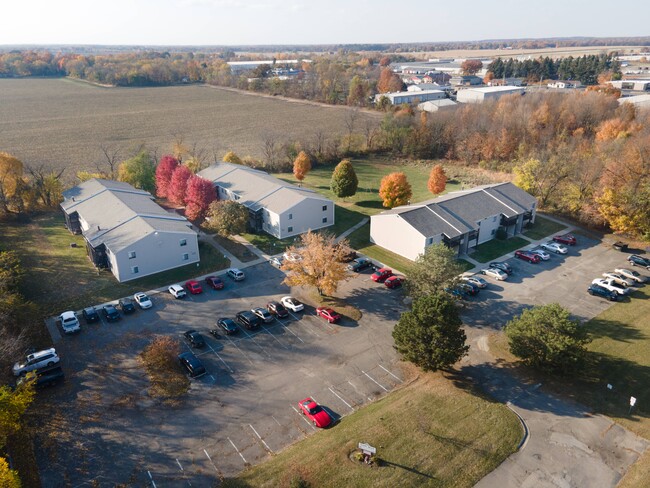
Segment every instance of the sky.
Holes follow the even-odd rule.
[[[617,4],[609,0],[541,0],[536,2],[507,0],[467,0],[441,2],[432,0],[328,0],[324,1],[308,0],[0,0],[0,16],[2,20],[0,44],[203,45],[326,44],[428,42],[587,36],[592,37],[625,37],[650,35],[650,0],[631,0]]]

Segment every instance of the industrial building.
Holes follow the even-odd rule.
[[[650,91],[650,79],[638,79],[636,80],[625,80],[609,81],[608,83],[614,87],[622,90],[641,91]]]
[[[525,92],[525,87],[505,86],[496,86],[492,87],[488,87],[470,88],[462,89],[457,92],[457,101],[460,103],[481,103],[486,100],[494,100],[506,95],[517,94],[523,95]]]
[[[382,97],[384,97],[390,100],[391,104],[396,105],[418,103],[433,100],[437,100],[446,98],[446,93],[442,90],[411,91],[388,93],[383,93],[375,95],[375,103],[379,102]]]

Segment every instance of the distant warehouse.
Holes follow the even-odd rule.
[[[375,95],[375,104],[383,97],[387,98],[393,105],[419,103],[432,100],[437,100],[446,98],[446,93],[442,90],[425,90],[421,91],[411,91],[388,93],[383,93]]]
[[[525,92],[525,88],[513,86],[489,86],[491,87],[470,88],[459,90],[457,94],[457,101],[460,103],[481,103],[486,100],[493,99],[497,99],[505,95],[515,94],[519,94],[523,95]]]
[[[650,79],[641,79],[639,80],[623,80],[609,81],[608,83],[615,88],[624,90],[641,91],[650,91]]]

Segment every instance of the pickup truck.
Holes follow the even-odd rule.
[[[630,289],[623,286],[617,283],[611,279],[596,279],[592,281],[592,284],[597,284],[611,291],[613,291],[621,295],[626,295],[630,293]]]

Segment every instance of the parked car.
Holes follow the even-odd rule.
[[[104,316],[108,322],[112,322],[120,320],[121,318],[120,312],[118,310],[114,305],[110,304],[104,306],[102,310]]]
[[[55,348],[51,348],[31,353],[26,355],[25,360],[21,361],[15,363],[12,369],[15,376],[23,375],[31,371],[34,371],[52,366],[59,363],[60,359],[56,352]]]
[[[69,334],[80,331],[80,324],[78,319],[76,315],[73,311],[67,311],[60,314],[58,318],[61,324],[63,330],[65,334]]]
[[[394,275],[389,277],[384,281],[384,284],[387,288],[392,289],[396,288],[401,287],[404,281],[404,278],[399,276]]]
[[[183,334],[186,339],[190,342],[191,346],[197,348],[201,348],[205,347],[206,343],[204,337],[200,333],[195,330],[188,330]]]
[[[646,277],[641,275],[637,272],[633,270],[629,270],[625,268],[616,268],[615,272],[620,274],[623,276],[640,284],[644,283],[648,280]]]
[[[650,259],[643,257],[639,255],[634,254],[629,256],[628,255],[627,261],[633,266],[639,266],[644,267],[649,270],[650,270]]]
[[[635,281],[628,278],[618,273],[607,272],[602,274],[604,278],[613,280],[615,282],[626,287],[634,286]]]
[[[588,289],[588,293],[593,296],[599,296],[607,299],[611,301],[615,301],[618,300],[619,294],[604,287],[594,283],[592,283]]]
[[[528,251],[525,251],[519,250],[514,252],[514,257],[534,264],[538,264],[541,260],[541,259],[538,255]]]
[[[217,321],[217,325],[219,329],[214,329],[209,332],[216,337],[218,337],[220,331],[224,332],[227,335],[236,334],[239,330],[234,320],[227,318],[219,318]]]
[[[478,294],[480,290],[479,287],[469,283],[461,281],[461,282],[456,286],[466,294],[470,296],[474,296]]]
[[[280,303],[276,301],[272,301],[267,303],[267,310],[272,314],[279,318],[286,318],[289,314],[286,308]]]
[[[357,259],[358,256],[356,252],[348,246],[343,246],[339,243],[338,245],[337,243],[337,248],[339,248],[341,252],[340,261],[344,263],[348,263],[356,259]]]
[[[128,314],[132,313],[136,311],[136,308],[134,302],[129,298],[121,298],[118,302],[119,307],[124,314]]]
[[[628,244],[625,244],[627,243],[621,241],[617,241],[612,245],[613,249],[618,250],[616,251],[624,252],[628,250]]]
[[[41,389],[63,381],[65,376],[63,371],[60,366],[54,364],[54,366],[36,371],[36,377],[33,384],[36,389]],[[22,376],[16,381],[16,387],[27,381],[26,376]]]
[[[596,284],[601,286],[609,290],[617,293],[620,295],[625,295],[629,292],[627,288],[614,282],[613,280],[609,279],[601,279],[597,278],[592,281],[592,284]]]
[[[334,310],[330,308],[326,307],[317,307],[316,311],[317,315],[325,319],[330,323],[336,323],[343,317]]]
[[[146,294],[142,292],[139,292],[134,294],[134,299],[141,309],[147,309],[152,308],[153,304],[151,300]]]
[[[332,419],[328,412],[326,411],[312,399],[308,397],[300,401],[299,405],[301,412],[305,415],[312,421],[313,425],[320,428],[324,428],[328,426],[332,423]]]
[[[265,308],[259,307],[251,309],[251,310],[254,314],[258,316],[263,322],[268,323],[273,321],[274,319],[273,315]]]
[[[200,294],[204,291],[203,290],[199,282],[195,280],[190,280],[185,283],[185,288],[192,294]]]
[[[278,268],[281,268],[283,264],[283,260],[282,257],[272,257],[269,259],[269,263]]]
[[[549,241],[540,245],[545,250],[553,252],[557,254],[566,254],[568,253],[568,249],[560,244],[556,242]]]
[[[241,281],[245,279],[245,275],[242,271],[237,268],[229,268],[226,273],[229,277],[235,281]]]
[[[371,275],[371,279],[376,282],[383,283],[388,277],[392,276],[393,272],[390,268],[380,268]]]
[[[259,327],[261,324],[261,319],[257,315],[250,311],[246,310],[247,311],[241,311],[236,314],[236,321],[242,326],[250,330]]]
[[[506,262],[493,262],[488,265],[489,268],[495,268],[499,269],[509,275],[514,273],[514,271],[512,267]]]
[[[472,275],[463,279],[465,281],[477,287],[482,289],[487,287],[488,286],[488,282],[484,279],[476,275]]]
[[[302,256],[299,254],[295,252],[285,252],[283,255],[283,259],[289,262],[295,262],[302,261]]]
[[[284,296],[280,301],[283,306],[288,309],[294,312],[299,312],[304,310],[304,305],[300,301],[293,297],[289,296]]]
[[[572,246],[577,244],[577,239],[571,234],[566,234],[564,235],[555,236],[551,239],[558,243],[566,245],[570,245]]]
[[[192,352],[186,352],[179,354],[178,358],[181,365],[189,374],[191,377],[196,378],[200,377],[206,374],[205,368],[201,362]]]
[[[530,252],[539,256],[541,260],[546,261],[550,259],[550,254],[541,249],[534,249],[530,251]]]
[[[172,296],[173,296],[177,299],[179,299],[184,298],[187,294],[184,288],[178,284],[174,284],[169,287],[168,290]]]
[[[487,268],[482,270],[481,269],[481,273],[490,277],[494,278],[499,281],[503,281],[507,280],[508,276],[509,275],[500,269],[496,268]]]
[[[215,290],[219,290],[223,289],[225,285],[222,279],[218,277],[214,276],[208,276],[205,280],[206,284],[210,287]]]
[[[350,263],[346,268],[350,271],[358,272],[364,269],[369,268],[373,266],[372,262],[368,259],[364,258],[357,258]]]
[[[83,308],[82,314],[87,324],[88,323],[92,323],[96,322],[100,320],[100,316],[99,315],[94,307],[89,307],[84,309]]]

